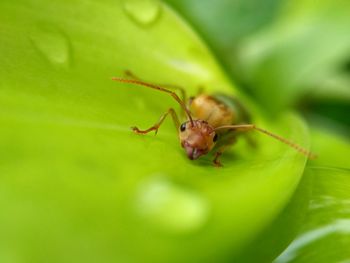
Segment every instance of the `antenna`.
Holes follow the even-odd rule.
[[[244,131],[255,130],[265,134],[293,148],[297,151],[301,153],[311,159],[316,159],[317,155],[305,149],[297,144],[286,139],[280,136],[270,132],[264,129],[257,127],[253,124],[244,124],[240,125],[227,125],[218,127],[214,129],[214,131],[226,129],[232,130],[236,130],[235,129]]]
[[[145,82],[138,80],[130,79],[126,79],[115,77],[113,77],[112,80],[125,83],[129,83],[143,86],[165,92],[171,95],[180,105],[183,108],[187,115],[190,121],[192,126],[194,126],[194,123],[190,112],[187,108],[185,104],[178,96],[175,92],[169,90],[162,87]]]

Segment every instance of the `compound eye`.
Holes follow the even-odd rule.
[[[218,138],[218,135],[216,133],[215,136],[213,138],[213,142],[216,142]]]
[[[186,130],[186,123],[182,123],[184,124],[181,124],[180,129],[181,133],[182,132]]]

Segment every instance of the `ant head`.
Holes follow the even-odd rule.
[[[218,137],[213,128],[206,122],[202,120],[193,120],[193,122],[189,121],[185,122],[180,126],[180,130],[179,134],[181,145],[185,150],[189,159],[194,160],[201,156],[206,154],[213,148]]]

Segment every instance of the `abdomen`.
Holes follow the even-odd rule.
[[[243,123],[249,123],[249,115],[243,106],[240,104],[238,100],[232,97],[221,94],[215,94],[211,96],[203,94],[194,98],[190,104],[190,108],[194,118],[204,120],[206,121],[214,128],[225,125],[229,125]]]

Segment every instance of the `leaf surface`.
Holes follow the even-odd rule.
[[[168,119],[156,135],[137,136],[130,131],[130,126],[149,127],[170,107],[179,108],[172,99],[155,91],[110,81],[112,76],[122,76],[124,70],[128,69],[149,82],[183,85],[189,93],[195,94],[200,85],[207,91],[221,91],[237,96],[250,107],[257,124],[289,138],[307,147],[308,133],[304,123],[294,114],[286,114],[272,120],[266,119],[258,108],[237,91],[222,73],[207,48],[187,24],[165,5],[155,1],[76,1],[17,0],[0,2],[0,35],[1,76],[0,89],[0,204],[2,208],[0,219],[0,253],[2,262],[177,262],[200,262],[227,261],[272,220],[284,206],[295,189],[304,170],[306,158],[284,145],[262,135],[254,134],[258,147],[252,150],[242,137],[235,147],[223,157],[224,168],[218,169],[211,165],[211,155],[196,162],[188,160],[180,146],[173,126]]]

